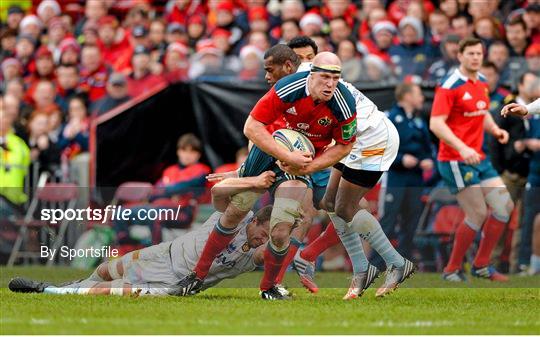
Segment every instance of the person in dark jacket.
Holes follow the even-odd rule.
[[[397,250],[406,258],[412,258],[413,239],[422,209],[422,203],[420,199],[424,187],[423,172],[432,170],[434,165],[432,159],[433,155],[430,137],[427,124],[417,114],[423,106],[424,98],[421,89],[418,85],[410,83],[404,83],[397,86],[395,93],[397,102],[389,112],[389,119],[395,124],[400,136],[400,144],[397,157],[388,172],[387,187],[384,199],[384,213],[381,220],[381,225],[384,231],[389,238],[395,237],[396,224],[400,225]]]
[[[131,99],[128,93],[127,80],[124,74],[118,73],[113,73],[109,78],[107,83],[106,90],[106,95],[101,99],[97,101],[91,105],[90,110],[93,114],[101,115],[122,104],[126,102]]]

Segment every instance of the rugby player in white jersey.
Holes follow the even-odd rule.
[[[55,286],[46,282],[40,282],[22,278],[13,278],[9,284],[9,289],[15,292],[61,294],[132,295],[136,296],[151,295],[181,295],[177,283],[189,273],[197,262],[208,237],[230,201],[230,196],[248,190],[265,190],[275,181],[275,174],[269,170],[255,177],[235,178],[223,180],[212,188],[212,201],[216,210],[202,226],[170,242],[163,243],[129,253],[120,258],[102,263],[88,279],[70,282],[60,286]],[[269,223],[272,207],[266,206],[255,213],[249,212],[239,225],[234,238],[225,250],[216,257],[199,291],[212,287],[224,279],[233,278],[243,273],[251,271],[263,264],[263,253],[268,239]]]

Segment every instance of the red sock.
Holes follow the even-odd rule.
[[[336,232],[332,222],[330,222],[323,234],[301,251],[300,256],[307,261],[314,262],[320,254],[330,247],[335,245],[341,242]]]
[[[470,227],[463,222],[456,228],[453,247],[449,261],[444,271],[447,272],[453,272],[461,269],[462,265],[463,259],[468,249],[472,243],[476,235],[476,231],[475,231]]]
[[[288,252],[284,260],[280,271],[276,278],[276,284],[281,284],[283,280],[285,274],[297,251],[298,251],[299,247],[293,244],[290,244]]]
[[[504,235],[504,241],[503,248],[499,257],[500,262],[509,262],[512,248],[512,242],[513,238],[514,230],[509,228]]]
[[[216,256],[227,247],[234,237],[235,232],[229,234],[225,234],[216,228],[214,228],[210,234],[206,243],[204,247],[201,255],[194,269],[194,271],[199,279],[203,279],[206,277],[213,262]]]
[[[264,272],[263,277],[260,283],[260,291],[268,290],[273,287],[276,283],[276,278],[287,255],[287,251],[283,252],[283,254],[277,254],[268,244],[264,252]]]
[[[487,266],[490,262],[491,254],[493,250],[497,244],[505,228],[506,224],[505,222],[502,222],[496,219],[492,216],[490,216],[484,225],[482,233],[482,238],[480,242],[479,248],[474,261],[474,267],[482,267]]]

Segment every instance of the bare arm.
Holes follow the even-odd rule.
[[[267,171],[255,177],[231,178],[220,181],[219,183],[213,186],[211,191],[212,197],[212,202],[217,211],[223,212],[227,207],[230,201],[231,196],[245,191],[252,190],[255,192],[262,191],[270,187],[275,180],[275,173],[271,171]]]
[[[266,246],[268,245],[264,244],[258,247],[257,247],[253,256],[254,262],[257,266],[262,266],[264,263],[264,252],[266,248]]]
[[[490,113],[489,112],[485,114],[484,121],[484,129],[489,133],[495,137],[501,144],[505,144],[508,142],[509,136],[508,132],[505,130],[501,129],[498,125],[494,120]]]
[[[446,123],[448,117],[444,115],[438,116],[432,116],[430,119],[430,129],[439,139],[447,144],[459,152],[465,163],[471,165],[477,164],[481,161],[481,156],[473,149],[468,146],[460,139],[453,133]]]

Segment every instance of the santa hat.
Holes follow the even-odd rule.
[[[46,8],[52,8],[54,12],[55,15],[57,16],[61,14],[61,8],[57,1],[53,0],[45,0],[41,2],[37,8],[37,12],[38,16],[42,17],[45,13]]]
[[[321,28],[322,28],[324,23],[322,17],[319,15],[315,13],[306,13],[301,19],[299,25],[301,29],[304,29],[304,27],[310,24],[312,24],[316,25]]]
[[[23,18],[20,23],[20,30],[23,30],[28,26],[33,24],[38,26],[41,30],[43,27],[43,25],[41,19],[40,19],[35,15],[31,15],[28,15]]]
[[[255,54],[261,61],[264,59],[264,53],[258,47],[251,45],[247,45],[242,48],[241,49],[239,55],[241,59],[245,59],[247,56],[251,54]]]

